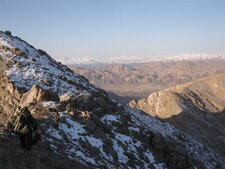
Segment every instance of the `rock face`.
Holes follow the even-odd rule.
[[[152,116],[156,116],[172,124],[194,138],[200,141],[204,145],[210,147],[223,156],[225,156],[225,139],[225,130],[224,132],[225,124],[224,122],[225,118],[225,89],[225,74],[216,75],[182,85],[179,85],[151,94],[148,98],[137,101],[133,101],[129,103],[130,108],[131,107],[140,109],[152,115]]]
[[[73,168],[73,166],[91,168],[181,168],[224,168],[224,157],[213,150],[204,146],[197,140],[193,139],[169,124],[158,120],[141,111],[124,106],[112,100],[107,96],[106,92],[92,85],[83,77],[73,73],[71,70],[53,60],[46,52],[36,49],[24,41],[0,31],[0,57],[4,64],[3,73],[1,76],[0,101],[0,125],[1,129],[0,136],[0,168],[8,169],[13,167],[8,160],[4,160],[6,156],[13,161],[19,156],[21,160],[25,160],[21,165],[17,165],[18,169],[43,168],[57,168],[55,164],[60,168]],[[18,105],[25,105],[30,104],[29,108],[33,115],[38,120],[39,126],[38,131],[42,137],[41,141],[33,147],[30,158],[26,155],[21,158],[21,152],[17,148],[19,144],[15,135],[9,141],[4,126]],[[55,111],[59,112],[59,123],[58,128],[54,126],[53,115]],[[15,145],[13,156],[8,151],[12,144]],[[11,145],[6,143],[11,141]],[[29,158],[28,162],[24,158]],[[19,164],[15,162],[11,164]]]
[[[146,100],[138,100],[137,102],[133,100],[129,103],[130,108],[131,107],[134,107],[140,109],[141,109],[146,112],[151,112],[152,117],[153,116],[156,116],[162,118],[168,118],[174,115],[180,114],[181,113],[183,109],[182,108],[178,103],[180,99],[179,95],[173,92],[167,91],[162,91],[164,92],[158,91],[160,92],[155,92],[149,96]]]
[[[4,73],[0,78],[1,83],[0,84],[0,111],[5,113],[1,113],[1,119],[4,124],[8,119],[9,116],[13,115],[16,109],[19,104],[21,96],[21,94],[19,91],[12,83]]]

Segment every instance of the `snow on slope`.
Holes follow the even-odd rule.
[[[29,89],[34,85],[37,84],[43,88],[49,90],[53,91],[61,95],[68,93],[75,93],[88,92],[88,90],[96,90],[94,86],[90,85],[87,80],[69,70],[67,67],[60,64],[55,61],[45,53],[40,50],[34,48],[25,42],[20,40],[20,39],[5,35],[4,33],[0,32],[0,46],[8,49],[3,53],[0,56],[5,62],[9,66],[6,72],[11,81],[18,87],[22,88]],[[22,56],[19,56],[12,52],[11,49],[18,49],[26,53]],[[77,89],[75,84],[79,86],[83,87],[83,90]]]
[[[125,64],[140,63],[148,62],[156,60],[154,59],[149,57],[139,56],[114,56],[116,57],[111,57],[105,61],[105,63],[110,64],[122,63]]]
[[[70,159],[74,159],[78,160],[83,164],[100,168],[148,168],[153,167],[157,169],[162,169],[166,168],[165,164],[158,162],[152,153],[150,149],[144,148],[144,144],[129,135],[120,133],[116,127],[113,122],[121,123],[122,121],[120,117],[115,115],[111,115],[107,114],[101,118],[103,123],[109,126],[113,126],[112,134],[107,134],[105,140],[106,138],[110,144],[111,141],[111,148],[104,144],[103,138],[97,138],[87,132],[85,126],[73,120],[72,119],[68,112],[60,112],[60,120],[61,122],[58,130],[51,126],[46,127],[44,123],[42,126],[43,128],[47,127],[47,139],[50,143],[51,149],[58,153],[62,154],[65,153]],[[130,160],[131,156],[134,161],[139,161],[138,164],[133,163],[133,165],[130,164]],[[56,106],[52,102],[49,104],[44,104],[52,107]],[[137,125],[131,121],[130,123],[134,126]],[[115,159],[115,154],[117,154],[118,160]],[[65,146],[65,149],[60,148]],[[141,153],[143,153],[141,157]]]
[[[217,167],[217,162],[215,162],[215,158],[216,159],[222,164],[223,164],[224,158],[215,153],[211,149],[207,148],[206,147],[190,137],[186,136],[182,132],[171,125],[167,123],[163,123],[150,116],[146,114],[142,113],[138,110],[127,108],[127,111],[132,114],[132,120],[136,122],[136,124],[143,125],[149,129],[149,128],[155,132],[159,132],[166,137],[171,139],[175,141],[177,143],[176,144],[180,145],[189,152],[197,159],[203,163],[205,168],[210,169],[214,169],[216,165]],[[182,138],[182,142],[180,139],[178,138]]]
[[[118,162],[109,150],[108,152],[102,137],[101,139],[94,136],[89,134],[84,125],[73,121],[68,113],[69,112],[61,112],[60,118],[64,119],[57,130],[50,126],[48,129],[50,143],[53,150],[58,153],[63,153],[59,147],[63,145],[66,149],[65,151],[69,158],[74,159],[79,159],[84,164],[92,165],[96,167],[117,168],[149,168],[151,167],[159,169],[167,168],[165,164],[161,162],[159,162],[150,149],[144,146],[142,142],[126,134],[119,132],[116,124],[122,123],[121,117],[117,115],[107,114],[101,118],[102,123],[107,126],[113,126],[112,134],[107,134],[106,137],[112,145],[113,151],[117,154]],[[161,122],[150,116],[134,109],[126,108],[124,113],[131,115],[132,118],[129,122],[128,127],[131,132],[133,131],[140,132],[140,129],[144,126],[147,132],[149,130],[157,133],[161,133],[162,135],[183,148],[197,159],[198,162],[204,163],[204,168],[210,169],[214,169],[218,161],[222,164],[224,159],[222,158],[211,150],[191,138],[186,136],[174,127],[166,123]],[[139,164],[130,165],[131,154],[134,161],[138,160]]]

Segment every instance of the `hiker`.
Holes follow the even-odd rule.
[[[59,115],[58,111],[55,111],[54,116],[54,124],[57,130],[59,127]]]
[[[13,132],[19,135],[20,140],[21,144],[21,148],[25,150],[26,151],[30,151],[33,144],[32,135],[33,132],[37,130],[37,125],[36,121],[31,114],[28,108],[29,107],[25,107],[20,110],[20,111],[16,116],[14,119],[12,128]],[[35,137],[39,137],[41,136],[37,136]]]
[[[16,133],[13,131],[13,127],[15,126],[13,126],[15,122],[17,114],[21,111],[21,107],[19,106],[18,106],[12,117],[10,119],[7,124],[7,129],[11,130],[10,131],[9,137],[11,137],[11,135],[13,132]]]

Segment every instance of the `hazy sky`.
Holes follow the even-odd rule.
[[[87,56],[99,58],[124,55],[131,56],[154,56],[158,57],[188,53],[225,53],[225,0],[0,0],[0,30],[11,30],[14,35],[18,36],[31,43],[34,47],[45,49],[52,57],[80,57]]]

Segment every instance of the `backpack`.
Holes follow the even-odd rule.
[[[29,121],[29,118],[27,114],[24,110],[21,110],[21,111],[17,116],[13,125],[13,129],[15,132],[24,133],[22,134],[27,134],[29,131],[28,125]]]

